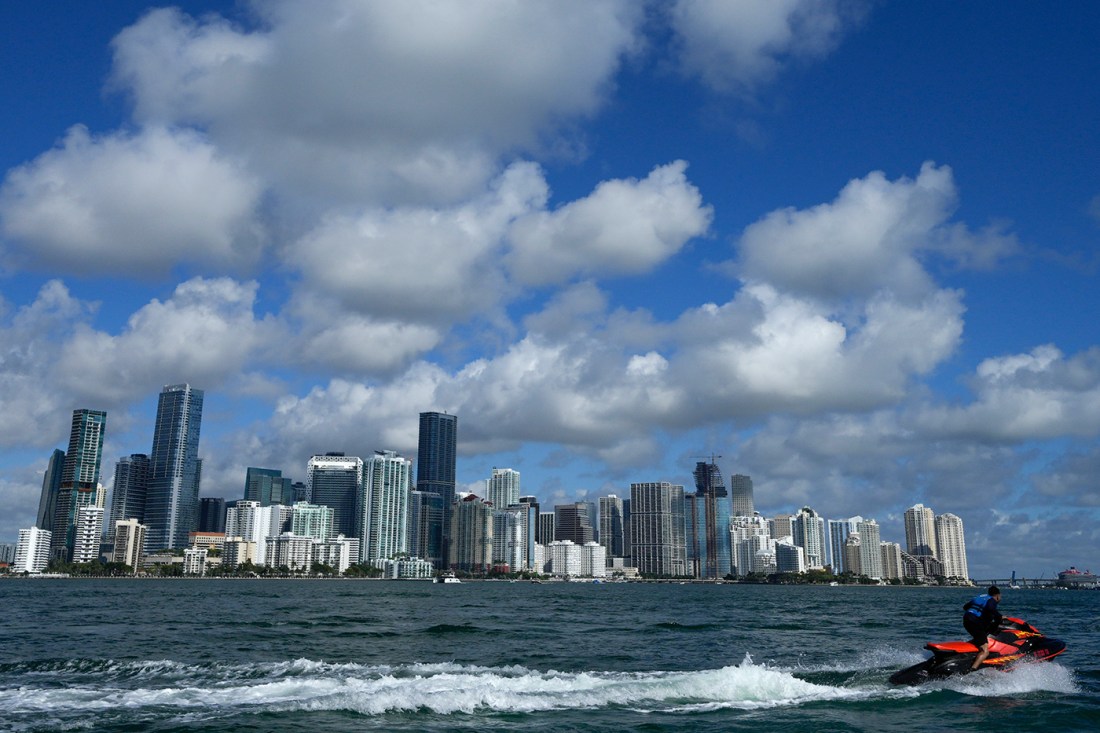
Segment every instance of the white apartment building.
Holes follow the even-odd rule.
[[[939,559],[938,555],[935,523],[933,510],[921,504],[917,504],[904,511],[904,527],[906,542],[906,549],[909,554],[915,556],[925,556],[930,555]]]
[[[881,549],[883,573],[883,579],[890,580],[904,578],[904,568],[902,560],[902,552],[900,544],[893,542],[887,542],[881,542]]]
[[[882,564],[881,539],[879,526],[874,519],[867,519],[857,525],[860,542],[859,558],[861,574],[876,580],[881,580],[884,576]]]
[[[389,559],[408,552],[408,520],[412,462],[392,450],[377,452],[363,463],[363,480],[359,539],[360,543],[361,561],[379,566],[380,560]]]
[[[113,562],[122,563],[131,567],[135,573],[143,566],[143,550],[147,527],[134,518],[115,521],[114,542],[113,554],[111,558]]]
[[[94,562],[99,559],[104,517],[104,510],[102,506],[89,505],[79,507],[76,512],[75,534],[74,532],[72,563],[85,563]]]
[[[492,515],[493,527],[493,538],[492,561],[493,565],[507,564],[511,572],[527,570],[527,529],[525,519],[528,511],[526,507],[517,507],[513,509],[494,510]]]
[[[208,551],[206,547],[189,547],[184,550],[183,575],[196,575],[201,577],[205,575],[206,563],[208,555]]]
[[[292,507],[277,505],[264,507],[257,501],[238,501],[236,506],[227,508],[225,537],[240,537],[243,541],[255,543],[256,549],[255,564],[269,564],[266,557],[267,539],[281,534],[292,512]]]
[[[493,467],[491,476],[486,483],[486,499],[491,502],[496,509],[503,509],[519,503],[520,491],[520,473],[510,468],[497,468]]]
[[[41,573],[49,563],[52,532],[35,527],[24,529],[20,529],[15,553],[15,557],[11,572],[16,573]]]
[[[245,540],[241,537],[234,537],[227,537],[223,547],[222,560],[223,565],[234,569],[243,564],[249,563],[253,565],[260,564],[257,558],[257,542]]]
[[[945,513],[935,517],[934,523],[937,542],[937,557],[943,565],[943,573],[945,577],[965,580],[969,580],[968,566],[963,523],[961,518],[951,513]]]
[[[347,538],[343,534],[321,541],[315,540],[312,548],[313,556],[313,563],[318,563],[330,566],[339,573],[344,573],[359,556],[358,541],[353,538]]]
[[[276,537],[270,537],[266,539],[266,551],[264,564],[274,568],[286,567],[293,572],[307,572],[311,569],[314,541],[308,537],[300,537],[289,532],[285,532]]]
[[[381,566],[383,577],[391,579],[424,579],[431,578],[434,573],[434,565],[429,561],[414,557],[390,559],[382,561]]]

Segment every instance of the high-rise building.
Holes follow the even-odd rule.
[[[202,497],[199,503],[199,513],[198,532],[225,533],[226,503],[225,498],[215,497]]]
[[[57,501],[55,508],[51,551],[54,556],[68,561],[72,556],[77,511],[84,506],[101,506],[102,497],[99,488],[100,469],[107,412],[87,409],[77,409],[73,413],[69,444],[63,465]]]
[[[492,506],[472,493],[463,497],[455,504],[451,519],[448,565],[451,569],[477,573],[487,573],[492,564],[493,529],[492,514]]]
[[[189,533],[197,527],[201,470],[198,454],[204,396],[204,392],[187,384],[165,385],[159,396],[150,460],[149,479],[143,523],[147,526],[146,551],[187,547]]]
[[[780,540],[786,537],[793,537],[793,516],[788,514],[780,514],[769,520],[768,519],[770,537],[774,540]]]
[[[792,521],[792,532],[794,544],[803,548],[808,569],[820,569],[824,567],[826,560],[825,552],[826,548],[824,521],[813,509],[807,506],[802,508]]]
[[[143,549],[145,541],[146,527],[134,518],[115,521],[113,553],[111,559],[114,562],[126,564],[132,568],[135,574],[142,567]]]
[[[686,546],[689,569],[694,577],[716,579],[725,577],[732,569],[729,528],[730,524],[730,503],[720,470],[716,463],[698,462],[693,472],[696,488],[695,494],[684,497],[686,529]]]
[[[730,484],[732,511],[733,516],[752,516],[755,510],[752,478],[746,475],[736,474],[730,478]]]
[[[543,545],[548,545],[555,540],[555,532],[556,514],[553,512],[540,512],[537,521],[537,543]]]
[[[607,550],[608,559],[615,557],[626,557],[625,550],[625,542],[627,531],[623,499],[613,494],[608,496],[599,498],[600,535],[600,542]]]
[[[885,577],[882,562],[880,527],[874,519],[866,519],[857,525],[860,541],[859,558],[861,574],[879,581]]]
[[[906,540],[906,547],[908,554],[915,556],[930,556],[938,558],[937,553],[937,545],[933,510],[921,504],[917,504],[904,511],[904,525]]]
[[[254,544],[255,564],[266,564],[266,540],[271,537],[276,537],[288,529],[292,508],[282,505],[260,506],[259,502],[252,502],[241,500],[227,510],[226,521],[226,549],[237,537],[242,542]]]
[[[890,580],[904,578],[904,571],[901,547],[898,543],[883,541],[881,544],[881,549],[883,568],[883,579]]]
[[[331,452],[324,455],[315,455],[309,459],[307,466],[307,503],[327,506],[333,509],[333,533],[358,538],[357,508],[363,485],[363,460],[358,457],[350,457],[338,452]]]
[[[40,573],[45,569],[50,560],[51,538],[51,532],[37,527],[33,527],[19,530],[14,562],[11,572],[16,573]]]
[[[731,559],[735,575],[742,577],[754,572],[754,561],[758,552],[765,550],[774,554],[774,544],[769,537],[767,520],[758,513],[754,512],[753,516],[735,516],[731,518],[730,530],[731,546]]]
[[[595,537],[595,529],[592,524],[589,502],[574,502],[576,503],[555,506],[554,510],[555,520],[554,541],[570,540],[579,546],[594,541]]]
[[[444,512],[438,527],[432,527],[431,531],[438,534],[442,555],[449,562],[449,536],[452,510],[456,500],[457,416],[439,412],[421,412],[419,416],[418,449],[416,468],[416,491],[435,493],[442,497]]]
[[[378,451],[364,462],[363,473],[363,488],[359,503],[358,535],[360,542],[361,562],[379,566],[380,561],[392,558],[399,554],[408,553],[408,509],[412,463],[392,450]]]
[[[294,535],[308,537],[318,541],[326,540],[332,537],[333,511],[330,507],[310,504],[306,502],[297,502],[291,506],[291,531]]]
[[[853,532],[857,532],[857,526],[859,522],[863,521],[863,517],[857,516],[848,519],[827,521],[829,550],[829,563],[834,574],[839,575],[846,572],[855,572],[847,565],[845,548],[848,536]]]
[[[36,524],[38,528],[52,531],[55,511],[61,484],[61,476],[65,459],[65,452],[55,448],[49,462],[44,475]]]
[[[664,482],[631,483],[631,511],[630,526],[632,563],[642,575],[665,577],[684,577],[690,572],[685,559],[685,545],[684,496],[683,486]]]
[[[503,509],[519,503],[520,491],[520,473],[510,468],[498,468],[494,467],[490,478],[487,483],[486,499],[492,503],[496,509]]]
[[[108,523],[107,538],[108,543],[114,542],[114,532],[118,521],[132,518],[142,522],[144,518],[150,462],[147,454],[132,454],[128,457],[121,458],[116,464],[112,495],[110,519]]]
[[[263,506],[269,506],[273,504],[290,505],[296,503],[296,499],[292,480],[288,477],[283,477],[281,470],[252,467],[247,467],[246,476],[244,499],[251,501],[258,501]]]
[[[78,507],[74,527],[72,563],[85,563],[94,562],[99,559],[105,511],[103,507],[92,505]]]
[[[517,505],[506,509],[498,509],[494,507],[492,515],[493,529],[493,539],[492,562],[493,566],[505,565],[513,572],[526,570],[528,566],[528,554],[525,519],[529,508]]]
[[[935,517],[935,533],[937,540],[937,557],[943,565],[943,575],[948,578],[964,580],[969,580],[968,565],[965,542],[965,536],[962,518],[950,513],[944,513]]]
[[[441,528],[444,514],[443,498],[437,493],[414,490],[409,493],[409,554],[428,561],[438,568],[443,568]]]

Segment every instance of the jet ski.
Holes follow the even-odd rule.
[[[1018,663],[1026,661],[1048,661],[1065,651],[1066,645],[1063,641],[1047,637],[1026,621],[1016,618],[1004,617],[999,629],[990,635],[990,654],[977,669],[992,669],[1006,670]],[[895,685],[912,685],[969,673],[979,648],[970,641],[952,641],[948,642],[929,642],[924,648],[932,652],[932,657],[917,664],[894,673],[888,680]]]

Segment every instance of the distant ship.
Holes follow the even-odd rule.
[[[434,579],[434,583],[461,583],[460,579],[457,578],[453,572],[447,571]]]
[[[1075,566],[1071,566],[1070,568],[1059,573],[1057,584],[1060,586],[1070,588],[1093,588],[1097,587],[1097,576],[1093,574],[1088,570],[1078,570]]]

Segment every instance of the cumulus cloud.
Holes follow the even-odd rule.
[[[976,400],[964,406],[932,405],[922,411],[919,420],[923,429],[972,439],[1011,443],[1068,436],[1095,437],[1100,431],[1100,348],[1094,347],[1069,358],[1053,345],[1043,345],[1027,353],[987,359],[980,364],[970,382]]]
[[[830,53],[839,43],[844,32],[863,16],[863,4],[838,0],[743,0],[739,2],[725,2],[721,0],[677,0],[669,12],[671,25],[678,39],[680,62],[685,73],[701,78],[704,83],[720,92],[751,92],[761,84],[774,80],[785,64],[792,60],[818,58]]]
[[[701,193],[686,179],[687,162],[678,161],[656,168],[643,180],[626,179],[601,182],[592,194],[553,211],[540,211],[518,219],[509,233],[512,244],[509,266],[515,277],[524,283],[538,285],[562,281],[577,275],[633,275],[647,272],[680,250],[687,241],[706,232],[712,217],[712,208],[703,204]]]
[[[114,85],[132,96],[136,118],[145,123],[198,125],[235,150],[246,151],[258,170],[281,188],[302,196],[352,201],[368,197],[383,203],[451,203],[477,189],[494,171],[496,157],[506,151],[538,148],[542,139],[599,110],[622,58],[636,48],[642,7],[620,0],[569,3],[566,13],[558,2],[430,4],[422,2],[368,3],[334,0],[318,3],[273,2],[254,6],[258,27],[249,31],[216,16],[195,20],[174,9],[154,10],[115,38]]]
[[[83,126],[72,127],[58,147],[9,172],[0,190],[0,206],[5,258],[18,264],[82,273],[115,274],[165,273],[182,262],[219,270],[237,269],[255,262],[263,242],[256,214],[262,187],[238,162],[222,155],[196,132],[149,128],[134,134],[120,133],[95,138]]]

